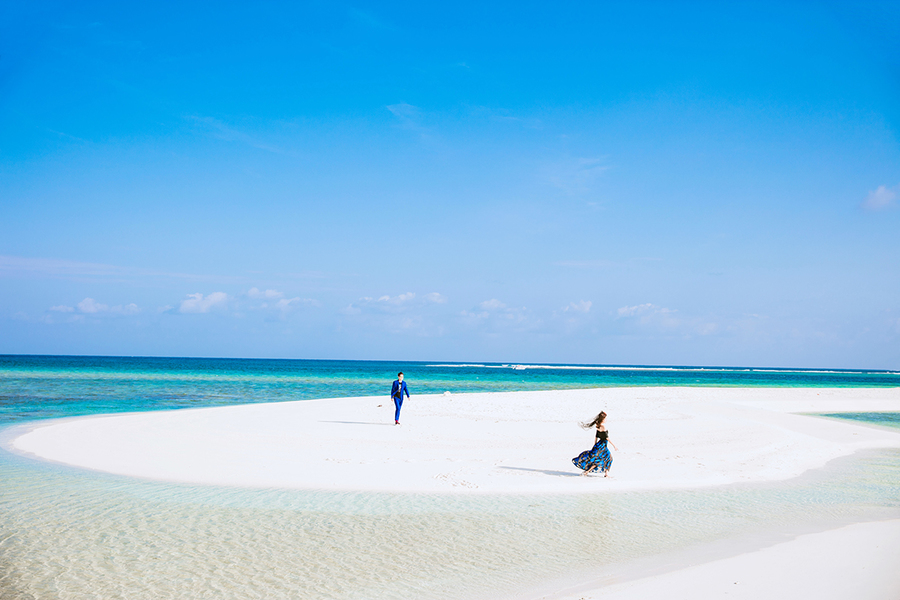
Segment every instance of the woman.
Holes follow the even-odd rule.
[[[583,428],[588,429],[592,427],[596,427],[595,443],[592,449],[581,453],[577,457],[572,459],[573,464],[584,471],[581,475],[586,475],[598,469],[607,477],[612,463],[612,458],[607,446],[608,441],[616,451],[618,450],[615,446],[608,438],[608,431],[603,423],[607,415],[605,412],[600,412],[592,421],[581,424]]]

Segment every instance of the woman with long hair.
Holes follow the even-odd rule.
[[[612,457],[607,447],[607,442],[617,451],[616,447],[609,439],[608,432],[604,424],[606,413],[602,411],[591,421],[580,424],[584,429],[596,428],[595,443],[592,449],[583,452],[576,457],[572,459],[573,464],[583,470],[582,475],[587,475],[596,470],[603,472],[605,477],[608,477],[612,462]]]

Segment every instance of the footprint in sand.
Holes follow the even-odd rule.
[[[463,487],[471,489],[477,489],[478,485],[463,479],[458,478],[451,473],[443,473],[435,476],[434,478],[440,481],[451,484],[454,487]]]

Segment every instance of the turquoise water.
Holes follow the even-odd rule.
[[[569,496],[457,496],[243,489],[166,484],[88,472],[0,452],[0,599],[47,599],[270,598],[483,600],[525,596],[543,581],[604,576],[630,561],[722,539],[756,537],[765,540],[865,520],[900,517],[900,452],[887,450],[846,457],[788,482],[729,486],[700,490]],[[897,386],[899,375],[883,372],[623,368],[514,368],[510,365],[438,366],[428,363],[47,357],[0,357],[0,404],[3,423],[15,427],[37,418],[328,397],[385,394],[397,370],[405,371],[413,393],[519,390],[628,385]]]
[[[386,394],[398,371],[404,372],[412,394],[515,391],[622,386],[900,387],[900,373],[881,371],[802,370],[695,367],[625,367],[586,365],[519,365],[485,364],[471,365],[410,362],[102,357],[0,356],[0,424],[28,420],[90,414],[139,411],[249,403]]]
[[[854,413],[824,413],[820,416],[843,419],[884,426],[900,428],[900,413],[892,412],[858,412]]]

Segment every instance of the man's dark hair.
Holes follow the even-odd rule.
[[[403,375],[403,372],[399,372],[398,374],[398,378],[400,375]]]

